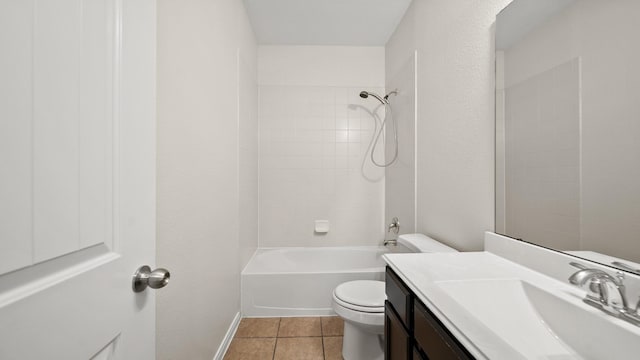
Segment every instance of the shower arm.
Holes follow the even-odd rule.
[[[395,89],[384,96],[384,100],[388,103],[388,99],[390,95],[394,95],[396,96],[398,95],[398,91],[399,90]]]

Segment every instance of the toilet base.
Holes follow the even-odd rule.
[[[384,360],[384,348],[383,327],[363,326],[353,325],[348,321],[344,321],[344,328],[343,344],[342,355],[345,360]]]

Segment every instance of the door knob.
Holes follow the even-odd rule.
[[[148,287],[154,289],[158,289],[166,286],[170,279],[170,272],[163,268],[158,268],[152,271],[150,267],[145,265],[137,269],[133,277],[132,287],[134,292],[140,292],[144,291]]]

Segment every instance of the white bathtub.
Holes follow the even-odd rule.
[[[381,257],[388,250],[383,247],[332,247],[330,248],[281,248],[259,249],[242,272],[242,315],[250,317],[313,316],[334,314],[331,306],[333,289],[341,283],[353,280],[383,280],[385,264]]]

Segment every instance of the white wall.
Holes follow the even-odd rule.
[[[417,130],[417,229],[461,250],[480,250],[483,245],[483,231],[493,229],[494,225],[494,137],[495,77],[493,28],[496,14],[512,0],[473,1],[469,0],[417,0],[412,3],[400,25],[386,47],[386,71],[391,74],[396,73],[406,59],[414,50],[418,50],[417,105],[418,109]]]
[[[157,263],[172,272],[171,284],[157,293],[157,359],[212,359],[229,326],[240,307],[240,268],[256,244],[253,234],[257,228],[255,212],[239,218],[240,211],[251,208],[257,202],[255,174],[258,155],[249,136],[257,131],[255,86],[256,50],[255,40],[241,1],[225,0],[212,2],[200,0],[174,1],[160,0],[158,4],[158,219]]]
[[[384,171],[373,166],[367,156],[370,140],[376,124],[372,112],[376,110],[383,117],[383,112],[375,98],[361,99],[359,95],[361,89],[384,93],[384,47],[292,46],[261,46],[259,50],[260,136],[260,247],[376,245],[383,239]],[[331,230],[326,234],[314,234],[314,220],[330,220]],[[384,147],[380,146],[379,157],[383,158]]]

